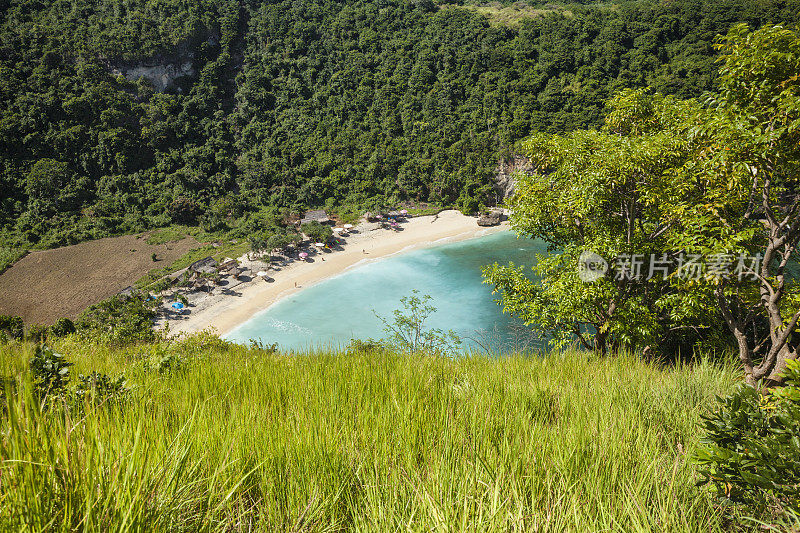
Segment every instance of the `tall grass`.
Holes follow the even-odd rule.
[[[662,368],[628,356],[603,358],[576,351],[537,358],[447,358],[323,352],[287,357],[231,345],[213,337],[201,336],[182,341],[114,350],[67,341],[56,347],[75,363],[74,374],[97,370],[114,375],[124,372],[133,391],[127,404],[80,410],[53,407],[43,413],[28,391],[23,372],[31,348],[20,345],[0,347],[0,371],[21,382],[9,399],[0,437],[0,528],[14,530],[390,531],[715,531],[723,527],[711,495],[694,486],[694,469],[688,457],[696,447],[698,415],[737,378],[732,370],[707,363]],[[169,354],[181,360],[181,369],[158,373],[157,362]]]

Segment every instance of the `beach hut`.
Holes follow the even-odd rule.
[[[321,224],[329,224],[330,220],[325,210],[310,210],[306,211],[303,217],[298,224],[302,225],[315,221],[319,222]]]
[[[212,274],[216,273],[218,270],[218,264],[216,260],[209,256],[193,263],[188,267],[188,270],[195,273]]]
[[[226,258],[218,267],[219,271],[225,272],[229,272],[233,269],[238,267],[238,261],[234,259]]]

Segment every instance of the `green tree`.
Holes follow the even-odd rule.
[[[330,226],[322,224],[315,220],[302,225],[300,229],[308,238],[314,242],[320,242],[325,243],[332,237],[333,233]]]
[[[745,25],[737,25],[717,45],[721,52],[720,94],[709,99],[709,108],[697,114],[689,123],[696,148],[689,162],[673,183],[677,200],[671,210],[676,225],[670,231],[672,245],[697,254],[728,255],[727,263],[738,275],[718,275],[707,271],[701,282],[712,290],[727,325],[735,339],[748,382],[753,384],[764,378],[769,383],[782,383],[787,361],[797,359],[800,342],[796,329],[800,318],[800,284],[796,269],[800,225],[800,32],[776,26],[749,32]],[[745,253],[755,258],[743,266],[734,258]]]
[[[708,294],[698,291],[677,292],[670,284],[668,270],[650,270],[650,264],[665,264],[679,252],[668,248],[665,236],[671,225],[663,206],[670,203],[669,177],[685,163],[691,145],[677,130],[685,119],[697,112],[698,105],[642,90],[624,90],[609,101],[607,118],[602,131],[578,131],[565,135],[536,134],[520,145],[533,163],[534,171],[518,178],[517,191],[510,201],[512,228],[522,236],[546,240],[552,254],[538,258],[532,278],[525,275],[524,267],[492,265],[484,269],[485,280],[496,288],[505,311],[518,316],[558,346],[577,338],[585,348],[602,351],[622,346],[654,349],[687,339],[686,332],[698,332],[710,325]],[[591,257],[609,268],[595,276],[581,275],[580,263]]]
[[[388,336],[384,342],[401,352],[410,354],[421,353],[428,353],[445,354],[454,352],[461,343],[461,339],[451,330],[446,332],[440,329],[426,327],[426,320],[437,310],[429,303],[433,298],[429,295],[419,296],[419,290],[413,290],[411,296],[401,298],[402,309],[393,310],[393,320],[375,314],[384,325],[384,330]]]

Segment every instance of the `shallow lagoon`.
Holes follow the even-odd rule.
[[[511,231],[503,232],[459,242],[436,245],[399,254],[372,262],[368,260],[336,276],[293,294],[277,302],[225,336],[229,340],[245,343],[254,338],[266,344],[277,343],[282,349],[300,349],[344,346],[353,338],[363,339],[384,337],[383,325],[374,313],[390,318],[393,310],[401,307],[400,298],[411,294],[413,289],[432,296],[432,304],[438,309],[428,320],[427,325],[447,330],[452,329],[461,336],[479,340],[483,344],[489,343],[495,348],[530,342],[522,339],[519,322],[504,314],[494,300],[490,286],[482,283],[481,266],[495,262],[534,265],[537,254],[547,253],[544,243],[528,239],[519,239]],[[465,347],[478,347],[474,340],[466,339]]]

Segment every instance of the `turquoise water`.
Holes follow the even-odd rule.
[[[545,253],[545,243],[528,239],[519,239],[510,231],[499,233],[456,243],[444,244],[416,250],[361,265],[281,300],[226,335],[227,340],[246,343],[252,338],[267,344],[277,343],[282,349],[304,349],[323,346],[336,347],[344,346],[352,339],[384,338],[383,325],[374,313],[390,318],[393,310],[401,307],[400,298],[411,294],[412,288],[433,297],[432,305],[438,309],[428,320],[428,325],[446,330],[452,329],[462,337],[471,337],[495,348],[530,342],[528,334],[521,334],[520,323],[501,312],[488,285],[482,283],[481,266],[495,262],[534,265],[537,253]],[[477,347],[473,340],[467,340],[464,347]]]

